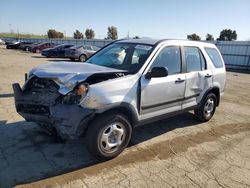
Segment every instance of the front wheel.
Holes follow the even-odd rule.
[[[205,98],[202,103],[198,109],[194,110],[195,114],[198,118],[200,121],[204,122],[209,121],[212,117],[216,109],[217,102],[217,98],[215,94],[211,93],[209,93]]]
[[[90,125],[88,131],[86,132],[87,146],[91,154],[97,158],[102,160],[106,160],[111,159],[119,155],[127,146],[131,138],[132,130],[131,124],[130,123],[127,117],[122,114],[108,113],[96,117]]]

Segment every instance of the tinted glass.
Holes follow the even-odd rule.
[[[205,70],[206,64],[205,60],[200,50],[196,47],[184,47],[185,61],[186,59],[187,72],[198,71]]]
[[[165,67],[168,69],[168,73],[169,75],[179,73],[181,72],[181,61],[180,48],[178,47],[166,47],[162,49],[155,59],[151,67]]]
[[[205,49],[209,56],[212,62],[216,68],[221,68],[223,67],[223,63],[221,58],[217,50],[213,48],[205,48]]]

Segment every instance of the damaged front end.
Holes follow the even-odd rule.
[[[64,139],[73,139],[79,137],[84,130],[87,124],[90,119],[94,114],[94,110],[84,108],[78,104],[84,97],[87,91],[87,85],[82,84],[75,86],[74,90],[73,90],[66,95],[63,95],[57,91],[60,89],[57,83],[51,79],[41,78],[34,76],[30,77],[22,89],[18,83],[13,84],[14,95],[15,99],[15,103],[17,112],[27,121],[35,122],[48,130],[52,130],[55,129],[59,136]]]
[[[79,137],[83,132],[88,122],[95,114],[95,108],[86,108],[82,105],[87,98],[86,94],[88,93],[89,85],[111,79],[120,77],[125,75],[126,71],[99,66],[86,63],[82,64],[76,63],[61,62],[59,63],[54,63],[44,64],[34,68],[29,73],[28,78],[22,89],[18,83],[13,84],[16,109],[18,113],[28,121],[35,122],[48,130],[56,129],[57,133],[64,139],[73,139]]]

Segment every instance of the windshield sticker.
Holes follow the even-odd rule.
[[[144,45],[136,45],[135,47],[136,49],[149,50],[153,47],[152,46]]]

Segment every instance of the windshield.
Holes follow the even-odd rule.
[[[129,43],[115,43],[106,47],[94,55],[89,59],[85,62],[88,63],[117,69],[129,71],[127,72],[129,73],[136,73],[142,66],[151,52],[153,47],[150,45],[141,44]]]

